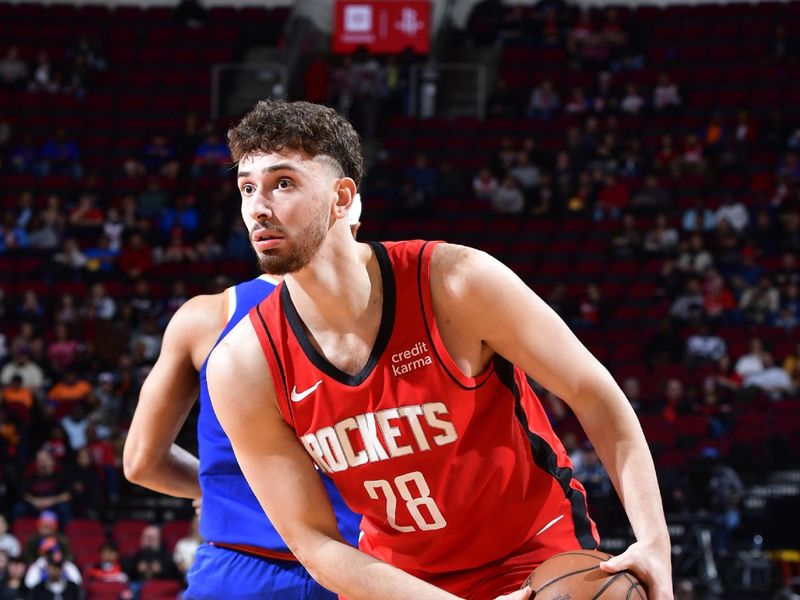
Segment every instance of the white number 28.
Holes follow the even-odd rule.
[[[394,477],[394,489],[388,480],[373,480],[365,481],[364,485],[370,497],[375,500],[379,499],[378,489],[382,491],[386,499],[387,519],[391,527],[398,531],[406,533],[418,530],[427,531],[444,528],[447,524],[434,500],[430,495],[430,489],[423,475],[419,470]],[[399,525],[396,520],[397,497],[394,490],[398,490],[401,497],[406,503],[406,507],[416,525]],[[418,494],[415,498],[408,486],[413,481]],[[430,523],[419,509],[423,506],[426,508],[430,518]]]

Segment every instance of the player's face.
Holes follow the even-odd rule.
[[[247,228],[262,271],[276,276],[296,272],[308,265],[324,241],[332,221],[331,206],[337,197],[336,186],[337,178],[331,166],[324,160],[310,158],[297,151],[288,151],[280,153],[256,154],[241,159],[238,170],[238,186],[242,200],[241,207],[242,217]]]

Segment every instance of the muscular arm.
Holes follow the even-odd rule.
[[[455,597],[349,546],[341,537],[329,498],[311,460],[292,430],[282,419],[276,405],[273,383],[263,354],[249,320],[244,318],[211,354],[207,370],[210,393],[215,412],[232,443],[236,457],[246,478],[273,525],[295,555],[322,586],[354,600],[406,599],[425,600],[446,599]]]
[[[220,294],[212,296],[199,296],[190,300],[176,312],[165,331],[160,356],[144,383],[125,444],[123,460],[126,477],[134,483],[162,493],[178,497],[197,498],[201,495],[198,479],[198,458],[174,443],[197,397],[199,387],[198,370],[221,330],[225,298]]]
[[[621,499],[638,541],[652,550],[653,559],[663,564],[655,577],[659,593],[650,597],[661,598],[671,597],[669,574],[670,555],[668,535],[653,461],[637,417],[623,393],[610,374],[579,341],[560,318],[534,293],[507,268],[483,252],[458,246],[440,245],[434,251],[431,278],[434,310],[446,345],[463,370],[482,368],[492,353],[496,352],[521,368],[534,379],[567,402],[576,414],[606,468]]]

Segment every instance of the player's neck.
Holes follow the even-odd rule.
[[[349,327],[363,317],[371,302],[381,297],[380,273],[374,254],[368,245],[356,243],[351,237],[330,238],[325,242],[309,265],[300,271],[286,276],[285,281],[299,314],[308,327],[314,330],[316,325],[325,327],[336,326]]]

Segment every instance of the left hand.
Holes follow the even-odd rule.
[[[641,542],[635,542],[625,552],[599,564],[602,571],[610,573],[615,573],[626,569],[632,571],[647,587],[649,600],[673,600],[670,548],[669,544],[648,544]]]

